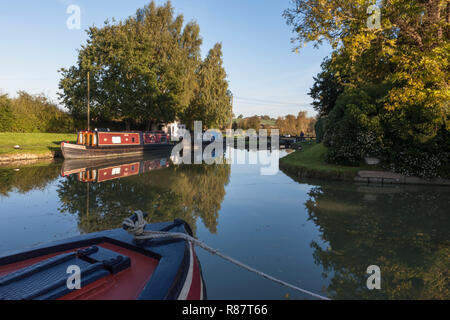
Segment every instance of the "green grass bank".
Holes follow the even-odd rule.
[[[60,145],[61,141],[68,141],[72,142],[76,141],[76,134],[32,133],[4,133],[0,132],[0,161],[27,159],[48,158],[54,157],[60,150]],[[21,147],[18,150],[13,148],[17,145]]]
[[[296,151],[281,159],[280,160],[280,168],[284,171],[295,176],[305,178],[314,178],[334,180],[354,181],[355,178],[360,170],[377,170],[377,167],[362,166],[356,167],[336,165],[327,163],[325,160],[327,149],[323,144],[318,144],[314,142],[304,142],[300,144],[302,146],[302,150]]]

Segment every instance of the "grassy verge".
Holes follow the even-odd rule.
[[[375,170],[377,168],[365,166],[356,167],[335,165],[327,163],[325,160],[327,149],[323,144],[317,144],[313,142],[306,142],[301,143],[302,149],[301,151],[297,151],[281,159],[280,164],[281,169],[289,173],[298,177],[317,178],[322,178],[336,180],[352,180],[355,178],[359,170]]]
[[[36,155],[45,154],[54,151],[60,150],[60,145],[61,141],[76,141],[76,134],[62,134],[40,133],[0,133],[0,156],[23,154],[38,154]],[[19,145],[21,149],[15,150],[14,145]]]

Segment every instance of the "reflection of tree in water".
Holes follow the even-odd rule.
[[[322,265],[325,271],[324,276],[332,276],[328,289],[330,297],[342,299],[450,299],[449,277],[450,257],[450,244],[448,231],[450,227],[450,217],[448,213],[450,194],[449,189],[427,188],[412,190],[399,189],[396,193],[386,192],[386,188],[364,189],[354,186],[323,185],[312,190],[306,205],[310,218],[320,229],[324,241],[328,242],[329,248],[324,248],[314,241],[311,245],[315,250],[314,256],[316,263]],[[381,267],[382,290],[369,291],[366,286],[368,276],[365,271],[369,265],[377,265]]]
[[[28,167],[21,167],[18,172],[12,169],[0,168],[0,195],[7,196],[12,192],[26,193],[35,189],[43,190],[47,185],[58,178],[60,173],[60,166],[53,163],[49,165],[48,164]]]
[[[139,210],[149,213],[148,221],[153,222],[171,221],[177,218],[184,219],[195,229],[195,221],[200,217],[205,225],[212,233],[216,233],[218,213],[225,195],[225,187],[229,182],[230,165],[184,165],[153,171],[139,176],[135,176],[99,183],[88,184],[77,181],[76,176],[70,176],[59,185],[58,192],[62,205],[60,211],[79,215],[79,226],[82,231],[87,233],[120,227],[123,219]]]

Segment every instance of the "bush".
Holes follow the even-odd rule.
[[[325,125],[325,132],[323,136],[324,145],[328,148],[327,160],[336,164],[349,165],[359,165],[366,156],[380,156],[383,152],[384,147],[383,142],[384,134],[382,124],[383,97],[387,92],[381,87],[374,87],[363,89],[349,89],[339,97],[334,108],[329,115]]]
[[[0,97],[0,132],[6,132],[11,130],[12,129],[12,125],[14,118],[11,107],[11,100],[6,97],[8,96],[4,95]]]
[[[396,172],[409,176],[415,175],[416,176],[428,178],[448,178],[450,175],[450,168],[449,164],[450,154],[450,132],[443,127],[433,139],[425,143],[416,143],[406,142],[395,144],[390,152],[386,156],[390,164],[389,169]]]
[[[318,140],[323,129],[323,143],[328,148],[327,161],[333,163],[345,165],[362,165],[364,157],[373,156],[381,158],[387,167],[391,170],[405,175],[432,178],[441,177],[445,178],[449,177],[450,139],[448,120],[437,123],[432,121],[435,117],[434,111],[419,106],[415,107],[404,106],[400,109],[388,110],[383,107],[388,90],[387,84],[359,89],[348,89],[338,99],[335,106],[327,118],[319,120],[316,129]]]
[[[327,121],[327,117],[322,117],[318,119],[315,125],[315,127],[316,139],[317,143],[322,143],[326,128],[325,127]]]
[[[20,90],[17,98],[10,99],[6,96],[0,96],[0,131],[5,132],[20,132],[27,133],[38,132],[59,133],[71,132],[75,130],[74,120],[69,114],[63,111],[45,97],[41,95],[34,96]]]

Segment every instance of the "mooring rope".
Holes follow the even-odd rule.
[[[132,235],[133,235],[135,240],[165,239],[181,239],[189,242],[205,250],[213,255],[216,255],[248,271],[256,274],[281,285],[306,294],[322,300],[330,300],[329,298],[322,296],[296,286],[271,276],[265,273],[255,269],[220,252],[216,249],[211,248],[203,242],[188,235],[183,233],[176,233],[160,231],[155,231],[145,230],[146,222],[141,212],[136,212],[137,220],[133,221],[130,217],[124,220],[123,225],[127,227],[125,230]]]

